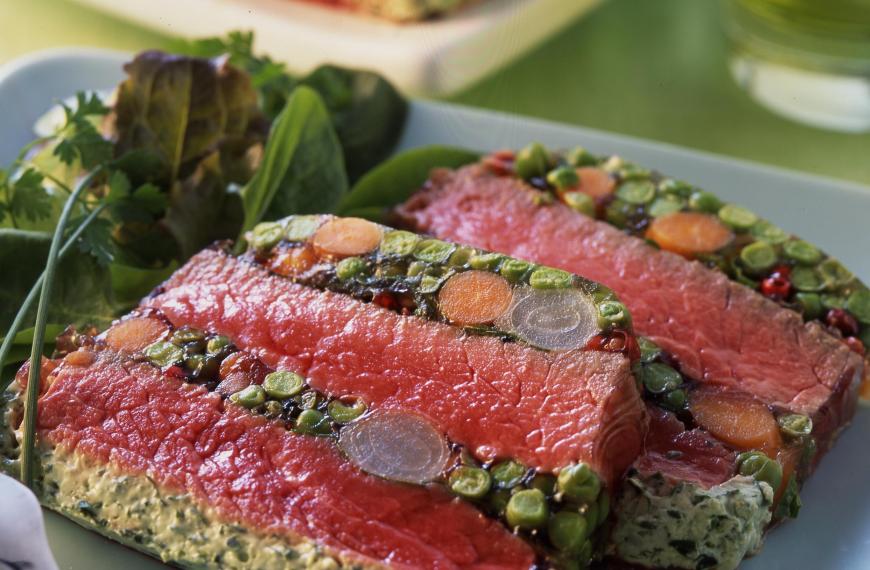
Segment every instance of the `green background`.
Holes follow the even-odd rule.
[[[864,183],[870,183],[870,134],[843,134],[804,126],[779,117],[757,105],[732,81],[727,69],[728,46],[721,30],[719,4],[712,0],[610,0],[551,40],[476,85],[451,98],[455,102],[612,131]],[[0,0],[0,64],[29,51],[55,46],[84,45],[134,50],[168,45],[169,38],[64,0]]]

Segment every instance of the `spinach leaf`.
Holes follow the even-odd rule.
[[[465,149],[433,145],[409,150],[394,156],[369,172],[358,181],[342,201],[337,211],[339,215],[351,215],[370,218],[380,222],[385,210],[402,202],[423,185],[428,178],[432,169],[440,167],[456,168],[479,160],[479,154]]]
[[[264,217],[276,218],[291,214],[301,214],[333,211],[347,190],[348,185],[340,146],[323,102],[316,92],[305,86],[294,91],[283,110],[273,124],[260,167],[241,193],[244,206],[244,221],[241,232],[249,230]]]

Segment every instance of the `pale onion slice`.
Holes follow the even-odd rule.
[[[444,471],[450,454],[445,438],[428,420],[418,414],[400,411],[378,411],[343,428],[339,438],[339,446],[353,463],[365,472],[394,481],[416,484],[423,484],[438,478]]]
[[[511,307],[498,325],[502,326],[533,346],[548,350],[570,350],[585,346],[591,338],[600,332],[597,309],[591,298],[579,289],[537,289],[525,287],[515,290]]]

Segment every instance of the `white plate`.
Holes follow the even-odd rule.
[[[224,34],[232,30],[256,30],[256,48],[286,62],[294,72],[306,72],[324,62],[375,70],[388,77],[403,90],[418,94],[436,95],[454,92],[504,65],[565,27],[600,0],[481,0],[442,19],[400,25],[332,8],[291,0],[76,0],[147,26],[168,35],[195,37]]]
[[[598,153],[618,153],[627,158],[693,182],[756,210],[781,226],[819,244],[842,260],[865,281],[870,281],[868,218],[870,214],[870,187],[757,165],[621,136],[455,106],[414,101],[401,145],[402,149],[427,144],[459,145],[482,150],[522,146],[534,139],[557,148],[580,144]],[[864,407],[802,492],[804,507],[799,518],[772,532],[761,554],[742,565],[746,570],[870,569],[870,455],[866,444],[870,426],[870,410]],[[126,56],[112,52],[57,51],[0,68],[0,163],[8,163],[22,145],[31,140],[30,127],[52,102],[67,96],[79,89],[109,89],[123,77],[118,65]],[[45,519],[50,541],[63,570],[146,570],[158,568],[159,564],[83,530],[54,514]]]

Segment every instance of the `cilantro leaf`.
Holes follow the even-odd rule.
[[[84,169],[89,170],[111,159],[113,155],[113,145],[100,134],[96,128],[94,118],[109,113],[109,108],[105,106],[99,96],[95,93],[87,94],[79,91],[76,96],[76,104],[74,108],[63,104],[66,122],[58,134],[58,141],[53,152],[65,164],[71,165],[77,160],[81,160],[81,165]]]
[[[51,198],[42,184],[44,176],[32,168],[26,168],[12,184],[12,197],[7,207],[13,216],[21,216],[31,221],[35,221],[49,217],[52,211]]]
[[[116,247],[112,237],[112,222],[103,218],[97,218],[90,223],[84,231],[77,245],[79,250],[84,253],[90,254],[97,262],[101,266],[106,267],[114,260],[116,252]],[[77,223],[81,223],[82,218],[73,222],[73,226]]]

